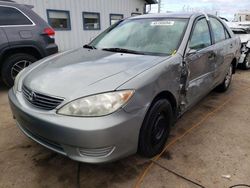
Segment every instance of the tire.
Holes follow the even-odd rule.
[[[223,81],[218,87],[217,85],[216,91],[220,92],[224,92],[227,91],[230,86],[232,80],[233,70],[233,64],[231,64],[227,72],[226,76]]]
[[[31,55],[23,53],[17,53],[19,54],[14,54],[6,58],[3,63],[1,71],[1,74],[3,82],[9,87],[12,87],[14,84],[14,80],[18,73],[23,69],[34,62],[38,59]]]
[[[174,121],[174,117],[172,107],[168,100],[164,99],[160,99],[153,103],[148,112],[144,120],[140,131],[138,149],[138,153],[144,157],[152,157],[160,153],[164,148],[166,142],[169,136],[170,131],[171,127],[172,126]]]
[[[250,69],[250,52],[248,52],[242,65],[242,69],[246,70]]]

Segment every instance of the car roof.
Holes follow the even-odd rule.
[[[18,8],[23,7],[23,4],[20,4],[14,1],[8,0],[0,0],[0,5],[5,6],[10,6]]]
[[[21,4],[16,2],[12,0],[0,0],[0,5],[6,6],[10,6],[14,7],[19,8],[25,7],[31,9],[35,7],[32,5]]]
[[[184,13],[160,13],[154,14],[156,13],[151,14],[147,14],[133,17],[128,18],[131,19],[139,19],[156,18],[184,18],[188,19],[194,16],[195,17],[197,17],[205,14],[206,13],[192,12],[186,12]]]
[[[14,2],[16,1],[8,0],[0,0],[0,4],[11,5],[15,5],[19,3]]]

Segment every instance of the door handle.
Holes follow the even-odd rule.
[[[233,44],[230,44],[230,48],[233,48]]]

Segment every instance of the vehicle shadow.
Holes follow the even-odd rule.
[[[115,162],[102,164],[89,164],[77,162],[59,154],[50,151],[46,149],[41,146],[37,145],[35,149],[39,148],[40,151],[33,155],[32,160],[31,158],[33,169],[33,174],[36,174],[36,182],[40,182],[38,186],[45,187],[50,187],[53,181],[53,187],[81,187],[96,188],[103,187],[101,188],[112,187],[133,187],[134,183],[141,172],[145,167],[149,165],[150,161],[149,159],[145,159],[137,155],[134,155],[124,159]],[[44,181],[45,178],[48,181]]]
[[[0,92],[3,92],[8,90],[9,88],[6,86],[5,85],[0,79]]]

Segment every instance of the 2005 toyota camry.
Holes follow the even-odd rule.
[[[169,135],[170,129],[176,119],[208,93],[215,88],[221,91],[227,91],[239,57],[240,43],[239,39],[235,38],[231,31],[221,20],[214,16],[197,13],[187,14],[162,14],[144,15],[123,20],[115,24],[102,33],[89,44],[79,49],[55,55],[37,62],[22,71],[15,79],[15,85],[9,92],[10,104],[18,126],[28,137],[48,148],[78,161],[93,163],[112,161],[133,154],[137,152],[146,157],[151,157],[162,151]]]

